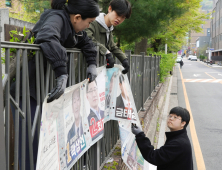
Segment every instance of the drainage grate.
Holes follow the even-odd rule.
[[[177,93],[171,93],[171,95],[177,95]]]

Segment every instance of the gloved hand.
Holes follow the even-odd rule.
[[[124,74],[125,74],[129,71],[130,65],[129,67],[128,59],[127,58],[123,60],[122,65],[125,69],[121,72]]]
[[[136,123],[135,126],[132,122],[131,126],[131,130],[134,135],[136,135],[140,133],[141,132],[143,132],[140,128],[136,126]]]
[[[113,68],[115,63],[115,61],[113,57],[112,58],[112,53],[108,53],[107,55],[106,53],[106,58],[107,64],[106,68]]]
[[[56,86],[52,89],[50,94],[48,98],[47,99],[47,103],[49,103],[56,99],[58,99],[64,92],[66,87],[68,76],[68,74],[64,75],[62,75],[56,78]]]
[[[88,66],[86,72],[87,78],[89,78],[89,83],[90,83],[95,80],[95,79],[97,76],[97,74],[96,65],[92,64]]]

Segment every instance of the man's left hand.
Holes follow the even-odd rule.
[[[128,59],[127,58],[123,60],[122,65],[124,67],[124,71],[123,69],[122,73],[125,74],[129,71],[130,65],[129,67]]]

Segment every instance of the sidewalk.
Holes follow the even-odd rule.
[[[212,64],[212,65],[208,63],[208,64],[202,61],[197,61],[204,65],[210,68],[222,68],[222,66],[221,66],[217,64]]]
[[[161,123],[159,135],[157,148],[159,149],[160,147],[164,145],[166,139],[165,134],[165,132],[169,131],[168,127],[167,126],[167,117],[169,113],[170,110],[174,107],[178,106],[177,88],[177,70],[175,65],[173,72],[173,76],[172,76],[169,84],[168,91],[166,95],[166,99],[164,108],[163,113],[161,116]]]

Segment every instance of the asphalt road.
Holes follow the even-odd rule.
[[[210,68],[202,64],[202,62],[196,61],[190,61],[184,58],[184,65],[182,69],[181,68],[183,78],[184,80],[189,102],[195,125],[196,132],[203,157],[206,169],[209,170],[222,170],[222,81],[220,83],[220,79],[222,80],[222,68]],[[182,81],[179,69],[177,65],[178,87],[178,98],[179,106],[186,107],[183,88],[182,85]],[[197,164],[194,149],[193,150],[194,169],[197,169]],[[188,128],[188,134],[192,144],[192,138],[190,132],[191,128]],[[201,168],[197,170],[202,170]]]

